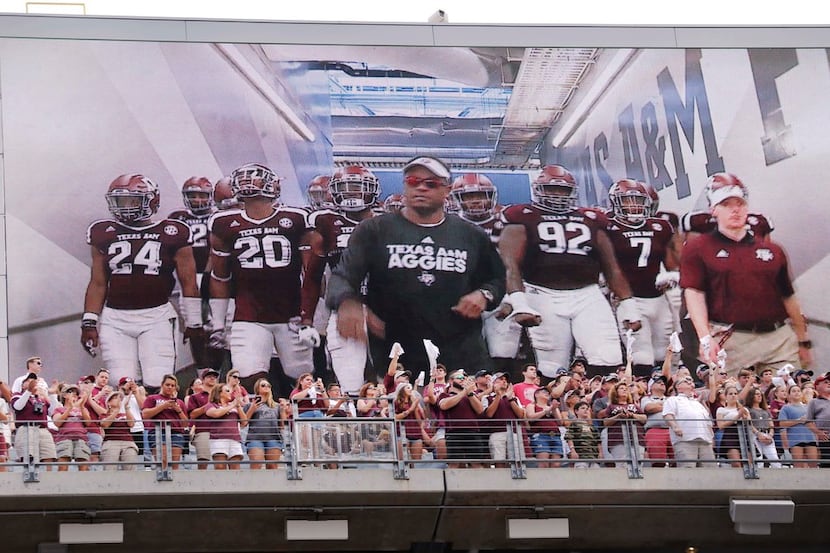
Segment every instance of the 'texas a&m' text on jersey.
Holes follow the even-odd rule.
[[[553,289],[570,289],[596,284],[601,268],[599,257],[596,247],[596,236],[606,228],[608,221],[607,217],[599,211],[588,209],[576,209],[563,214],[554,213],[530,204],[518,204],[509,207],[502,211],[502,220],[505,225],[515,224],[525,227],[527,242],[524,258],[521,266],[523,279],[529,283]],[[567,275],[564,280],[567,284],[560,283],[558,275]]]
[[[260,220],[251,219],[241,210],[218,212],[210,218],[208,231],[222,244],[214,253],[229,258],[229,266],[234,287],[236,304],[234,320],[239,321],[266,323],[285,323],[300,313],[302,262],[300,252],[301,238],[309,228],[303,210],[280,206],[267,218]]]
[[[665,258],[674,233],[669,223],[661,219],[649,217],[641,224],[633,226],[617,219],[611,219],[607,228],[618,262],[630,285],[634,297],[647,298],[657,297],[663,294],[655,287],[655,280],[661,269],[660,265]]]
[[[191,228],[179,221],[166,219],[141,227],[134,227],[112,220],[102,220],[92,223],[87,229],[87,243],[94,247],[105,256],[107,261],[108,283],[106,306],[116,309],[142,309],[156,307],[166,304],[174,286],[175,255],[178,249],[192,245]]]

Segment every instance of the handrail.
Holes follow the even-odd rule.
[[[632,420],[620,420],[618,424],[622,448],[614,448],[615,456],[592,459],[574,459],[560,453],[543,457],[533,451],[540,434],[528,420],[486,420],[488,430],[504,428],[504,459],[490,458],[491,444],[485,440],[492,435],[481,432],[454,432],[452,428],[444,428],[454,447],[452,458],[439,458],[437,444],[428,442],[424,448],[422,436],[406,437],[406,423],[392,418],[346,417],[298,418],[282,422],[282,457],[279,461],[268,460],[269,464],[285,467],[288,479],[301,479],[303,466],[320,466],[328,468],[360,468],[368,465],[389,467],[395,479],[408,479],[412,469],[456,467],[509,467],[513,478],[527,478],[527,470],[549,465],[570,467],[583,463],[596,466],[621,466],[626,468],[629,478],[645,478],[651,465],[670,465],[676,462],[672,457],[660,458],[648,457],[644,448],[647,438],[645,425]],[[176,469],[195,470],[197,464],[216,469],[216,465],[227,465],[228,460],[193,460],[193,454],[174,461],[174,438],[169,421],[148,421],[155,429],[155,442],[149,446],[159,455],[146,457],[133,462],[43,462],[39,460],[38,426],[18,421],[17,432],[29,433],[29,453],[1,464],[3,468],[22,472],[24,482],[38,482],[42,470],[154,470],[157,482],[173,481]],[[776,423],[768,420],[751,420],[737,423],[738,456],[699,460],[702,466],[740,466],[746,479],[761,479],[763,472],[759,469],[766,463],[773,467],[792,466],[792,459],[763,458],[758,452],[756,430],[751,423]],[[557,430],[540,435],[561,449],[567,430]],[[264,464],[263,460],[252,460],[246,455],[236,463],[248,471],[252,464]],[[597,434],[608,434],[615,425],[603,428],[601,420],[590,420]],[[796,461],[812,466],[822,461],[817,456]],[[440,421],[428,420],[426,424],[435,429]],[[574,421],[559,421],[563,429]],[[712,421],[714,436],[719,434],[716,424]],[[16,444],[28,442],[21,437]],[[775,426],[775,433],[783,430]]]

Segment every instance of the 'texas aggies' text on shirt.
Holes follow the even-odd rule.
[[[387,269],[419,269],[461,273],[465,273],[468,254],[466,250],[438,247],[433,246],[431,238],[427,237],[421,244],[390,244],[386,245],[388,256]]]
[[[179,221],[166,219],[144,227],[132,227],[113,220],[103,220],[92,223],[87,232],[87,243],[94,247],[106,257],[109,277],[106,306],[117,309],[139,309],[156,307],[167,303],[174,284],[175,255],[179,249],[192,244],[191,232],[188,226]]]

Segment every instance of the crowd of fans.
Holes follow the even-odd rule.
[[[807,370],[754,373],[746,369],[733,378],[723,370],[700,365],[693,375],[685,366],[673,370],[670,350],[666,362],[648,377],[634,377],[623,367],[611,374],[587,378],[585,359],[577,358],[551,380],[539,375],[534,364],[524,366],[520,381],[513,383],[507,373],[448,371],[438,363],[425,383],[417,381],[393,354],[383,382],[365,382],[356,396],[344,395],[335,381],[326,385],[310,373],[302,374],[286,397],[275,397],[268,379],[259,379],[251,391],[243,387],[233,369],[220,379],[220,372],[208,367],[184,390],[174,375],[166,375],[159,393],[149,394],[128,377],[111,384],[106,368],[72,383],[53,381],[50,386],[41,374],[41,358],[29,358],[26,372],[10,386],[0,383],[0,470],[31,455],[37,461],[55,463],[61,472],[77,462],[77,470],[88,470],[99,461],[104,470],[133,470],[154,459],[164,464],[169,458],[177,469],[188,452],[200,469],[239,469],[245,459],[252,469],[277,469],[290,443],[296,444],[299,459],[332,459],[325,466],[335,468],[339,461],[390,453],[395,442],[398,457],[416,463],[426,459],[446,463],[450,467],[498,467],[518,458],[540,468],[622,466],[635,455],[648,466],[738,465],[753,461],[774,468],[823,466],[819,448],[830,425],[824,407],[830,397],[830,374],[815,376]],[[332,424],[293,424],[293,419],[334,419]],[[161,423],[169,427],[170,438],[158,435]],[[742,448],[739,431],[752,449]]]

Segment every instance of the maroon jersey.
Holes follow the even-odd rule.
[[[672,212],[660,211],[654,213],[653,217],[663,220],[667,222],[671,225],[673,229],[677,230],[680,226],[680,221],[678,215]]]
[[[708,211],[696,211],[687,213],[682,217],[681,224],[683,232],[693,232],[703,234],[711,232],[717,229],[717,223],[714,217]],[[761,214],[752,213],[747,215],[747,225],[750,232],[756,237],[760,239],[765,239],[774,230],[774,226],[771,220]]]
[[[643,223],[636,226],[631,226],[622,220],[612,219],[609,223],[607,230],[613,244],[616,257],[623,273],[630,284],[634,297],[653,298],[663,294],[655,288],[655,280],[660,270],[660,265],[665,259],[674,231],[670,224],[659,218],[647,218]]]
[[[215,251],[216,255],[229,257],[231,273],[236,292],[235,321],[267,323],[287,323],[291,318],[300,315],[300,294],[302,263],[300,252],[301,238],[309,228],[305,213],[301,210],[288,207],[279,207],[267,218],[260,220],[251,219],[242,211],[218,212],[209,221],[209,232],[218,238],[221,245]]]
[[[327,262],[331,268],[335,267],[339,261],[342,253],[347,246],[349,238],[354,229],[360,222],[348,218],[345,214],[339,213],[332,210],[325,209],[316,211],[309,215],[309,224],[319,232],[323,239],[323,248],[326,253],[326,258]]]
[[[502,221],[505,225],[514,224],[525,226],[527,245],[522,267],[523,278],[527,283],[556,288],[550,284],[559,275],[567,275],[568,281],[582,286],[586,286],[597,283],[601,268],[596,243],[597,235],[607,227],[608,218],[599,211],[587,209],[576,209],[564,214],[553,213],[531,204],[518,204],[506,208],[502,213]]]
[[[490,239],[493,244],[497,244],[501,233],[505,225],[499,216],[494,215],[482,220],[475,220],[466,218],[461,215],[459,215],[462,219],[483,229]]]
[[[174,286],[175,256],[179,249],[192,245],[191,231],[183,222],[166,219],[143,227],[132,227],[113,220],[103,220],[92,223],[87,231],[87,243],[94,247],[106,257],[108,281],[106,306],[116,309],[140,309],[156,307],[167,303]]]
[[[794,292],[789,274],[788,261],[782,248],[773,242],[756,240],[750,233],[740,242],[736,242],[716,232],[701,235],[688,241],[681,252],[681,288],[691,288],[705,292],[708,312],[711,321],[730,323],[739,327],[766,326],[784,321],[788,316],[782,299],[792,296]]]
[[[182,221],[190,228],[192,236],[192,247],[198,273],[204,273],[210,253],[208,233],[208,221],[210,214],[199,216],[193,214],[186,210],[177,210],[170,214],[167,218]]]

